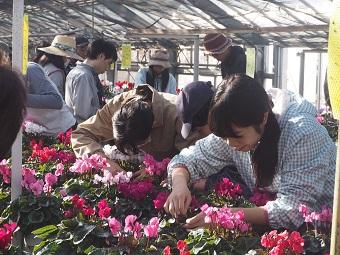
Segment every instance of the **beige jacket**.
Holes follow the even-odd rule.
[[[84,122],[78,125],[78,127],[72,134],[71,140],[73,149],[77,156],[80,157],[84,154],[93,154],[95,153],[103,155],[103,144],[108,141],[113,139],[112,118],[115,113],[119,110],[125,101],[135,94],[141,94],[141,90],[149,88],[152,92],[152,105],[154,117],[153,127],[150,141],[141,147],[141,150],[152,155],[159,160],[168,157],[172,157],[182,149],[192,144],[200,138],[195,132],[184,141],[180,133],[182,122],[177,118],[176,107],[176,95],[158,92],[148,85],[142,85],[133,90],[121,94],[116,96],[105,105],[102,109],[98,110],[96,114]]]

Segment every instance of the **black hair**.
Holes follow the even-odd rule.
[[[137,147],[138,143],[141,143],[148,138],[151,133],[154,120],[154,117],[151,104],[142,97],[137,96],[133,97],[123,105],[118,113],[116,113],[112,120],[113,124],[113,135],[115,144],[117,147],[117,149],[126,154],[129,152],[133,152],[135,155],[139,151]]]
[[[50,42],[46,41],[42,40],[44,41],[40,41],[35,48],[35,55],[33,59],[33,62],[43,65],[43,63],[41,61],[42,56],[45,55],[45,52],[42,51],[37,48],[42,48],[50,46]]]
[[[62,56],[55,55],[53,54],[45,53],[44,55],[47,57],[43,64],[42,62],[41,64],[43,67],[50,63],[52,64],[63,71],[64,74],[66,74],[65,69],[64,60]]]
[[[92,60],[97,59],[98,56],[103,53],[106,59],[112,58],[114,63],[117,59],[117,53],[115,45],[112,42],[104,40],[105,39],[98,39],[94,41],[93,41],[88,48],[87,54],[87,58],[91,59]]]
[[[246,127],[253,126],[257,132],[260,132],[260,124],[264,122],[265,112],[269,114],[264,129],[263,133],[258,145],[253,152],[252,157],[252,161],[254,172],[258,186],[269,186],[272,182],[276,172],[278,157],[278,143],[280,135],[280,129],[277,121],[271,109],[272,105],[264,88],[254,79],[244,74],[236,74],[231,76],[221,84],[219,86],[212,103],[212,107],[209,114],[209,126],[212,132],[216,135],[223,138],[238,137],[232,129],[232,124],[242,127]]]
[[[161,75],[161,92],[165,92],[169,81],[169,69],[167,68],[162,71],[160,75]],[[155,79],[156,75],[152,67],[154,66],[149,66],[149,70],[147,71],[146,78],[146,83],[151,86],[154,87],[155,87]]]
[[[1,140],[0,147],[0,161],[8,154],[11,147],[15,139],[25,117],[26,111],[26,88],[23,79],[20,74],[15,72],[9,67],[0,67],[0,85],[1,89],[0,98],[0,136]]]

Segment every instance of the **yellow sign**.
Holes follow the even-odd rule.
[[[247,58],[246,73],[247,75],[254,78],[255,70],[255,58],[256,54],[255,52],[255,48],[247,48],[246,51],[246,60]]]
[[[124,69],[129,69],[131,66],[131,44],[122,44],[122,55],[121,68]]]
[[[330,20],[329,34],[328,47],[328,59],[329,57],[328,66],[328,86],[332,109],[333,114],[336,119],[340,119],[340,42],[340,0],[333,0],[333,13]]]
[[[28,14],[24,14],[23,31],[23,45],[22,52],[23,56],[22,71],[23,75],[26,75],[28,62],[28,45],[29,27]]]

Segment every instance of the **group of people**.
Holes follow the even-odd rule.
[[[112,141],[122,153],[133,154],[141,150],[152,155],[157,159],[173,157],[168,167],[168,184],[172,191],[165,204],[165,210],[176,217],[186,214],[191,201],[191,193],[196,189],[210,189],[220,178],[227,177],[232,181],[241,185],[247,196],[256,188],[276,194],[276,199],[261,207],[245,208],[233,208],[233,210],[243,210],[247,221],[252,224],[277,228],[298,229],[304,222],[298,211],[299,204],[304,203],[317,212],[324,205],[332,205],[336,155],[336,148],[325,128],[316,121],[317,112],[314,106],[303,98],[288,91],[273,89],[267,91],[254,79],[245,74],[246,60],[244,51],[241,47],[233,45],[230,39],[221,34],[212,33],[205,36],[204,45],[207,52],[221,62],[221,72],[224,80],[216,89],[208,82],[197,81],[189,84],[176,96],[173,91],[175,80],[169,72],[168,54],[164,51],[157,51],[150,59],[149,67],[141,69],[137,77],[141,82],[135,89],[116,96],[105,104],[101,104],[97,75],[105,70],[111,62],[117,60],[117,54],[113,45],[103,40],[96,40],[89,47],[84,62],[77,64],[66,77],[65,90],[65,102],[76,121],[77,127],[72,134],[71,141],[73,149],[77,156],[85,154],[98,154],[105,156],[102,145]],[[204,214],[200,214],[188,220],[186,227],[191,228],[204,226]],[[24,91],[23,82],[16,76],[6,73],[9,69],[1,67],[1,71]],[[25,115],[25,104],[21,103],[21,109],[10,116],[18,116],[12,120],[20,123]],[[109,169],[112,173],[123,171],[114,161],[108,159]],[[10,93],[10,86],[5,87],[8,81],[0,74],[0,84]],[[46,103],[64,106],[64,101],[61,103],[51,97]],[[75,47],[60,48],[68,54],[75,53]],[[25,101],[25,92],[16,94],[18,100]],[[37,64],[32,63],[36,74],[40,69]],[[48,47],[60,46],[60,41]],[[33,80],[28,79],[28,91]],[[60,92],[55,88],[55,93],[62,97]],[[1,105],[10,103],[2,100]],[[31,100],[28,92],[28,102]]]

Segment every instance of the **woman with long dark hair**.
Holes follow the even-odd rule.
[[[268,202],[265,206],[250,208],[233,208],[233,210],[243,210],[247,221],[252,224],[268,226],[276,228],[298,229],[303,223],[303,219],[298,210],[300,203],[307,204],[312,210],[319,211],[323,205],[331,206],[333,199],[334,178],[336,159],[336,148],[325,128],[316,121],[317,111],[311,103],[287,91],[273,89],[267,93],[255,80],[243,74],[237,74],[232,76],[220,86],[213,100],[209,116],[209,125],[213,134],[197,142],[195,146],[185,149],[170,162],[168,170],[169,181],[172,185],[172,192],[165,205],[165,209],[174,215],[185,214],[192,198],[187,183],[212,175],[217,172],[225,166],[235,164],[243,180],[249,189],[258,188],[276,194],[276,199]],[[187,227],[191,228],[204,224],[204,216],[202,213],[188,220]]]
[[[167,93],[176,94],[176,81],[173,75],[168,71],[171,66],[169,62],[169,56],[167,52],[162,50],[158,50],[150,56],[149,67],[140,68],[136,76],[135,82],[136,86],[143,84],[148,84],[154,88],[158,91]]]

